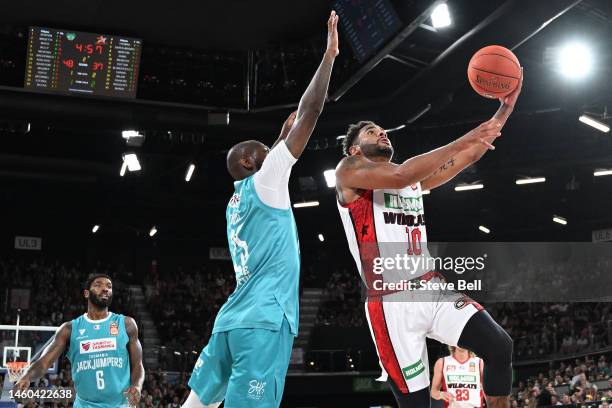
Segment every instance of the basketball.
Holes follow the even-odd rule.
[[[482,96],[496,99],[506,96],[516,89],[519,83],[521,75],[521,66],[516,56],[508,49],[504,47],[496,45],[492,45],[483,48],[474,54],[469,63],[468,68],[468,79],[473,89]]]

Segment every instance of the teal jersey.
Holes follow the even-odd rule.
[[[105,408],[110,407],[127,406],[127,401],[123,393],[130,385],[130,364],[127,346],[129,340],[125,325],[125,317],[120,314],[109,313],[107,318],[95,321],[91,320],[84,315],[72,320],[70,344],[67,356],[71,363],[71,370],[76,392],[75,406]]]
[[[262,202],[255,188],[254,175],[245,179],[234,182],[235,191],[227,207],[226,214],[228,243],[236,277],[236,288],[219,311],[212,333],[227,331],[234,329],[255,328],[274,330],[279,330],[286,316],[292,334],[297,335],[298,327],[300,255],[297,231],[294,217],[290,205],[287,209],[274,208]]]

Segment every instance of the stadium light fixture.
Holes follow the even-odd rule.
[[[188,182],[190,181],[195,169],[195,165],[196,164],[190,163],[185,176],[185,181]]]
[[[491,233],[490,232],[490,229],[484,226],[481,225],[477,228],[481,231],[487,234]]]
[[[579,121],[605,133],[611,132],[610,131],[610,127],[605,123],[599,121],[587,115],[582,114],[579,118]]]
[[[124,176],[126,172],[127,166],[126,162],[124,161],[122,164],[120,171],[120,176],[122,177]]]
[[[463,191],[474,190],[483,189],[485,185],[481,184],[464,184],[462,185],[458,185],[455,187],[455,191]]]
[[[153,226],[149,232],[149,236],[152,237],[156,234],[158,230],[157,230],[156,226]]]
[[[430,194],[430,190],[422,190],[422,195],[428,195]]]
[[[299,208],[312,207],[319,206],[319,201],[306,201],[304,202],[296,203],[292,206],[295,208]]]
[[[567,221],[565,218],[558,216],[553,216],[553,221],[562,225],[567,225],[568,222]]]
[[[323,234],[318,234],[318,238],[320,242],[324,242],[325,238],[324,238]]]
[[[612,175],[612,170],[608,169],[601,169],[594,171],[593,175],[597,177],[599,176],[603,176]]]
[[[437,29],[447,27],[451,25],[451,19],[450,14],[447,3],[442,3],[435,8],[431,14],[432,26]]]
[[[141,166],[137,156],[135,153],[127,153],[123,155],[123,160],[127,167],[127,171],[134,172],[139,171],[141,170]]]
[[[336,183],[335,169],[328,169],[330,170],[325,170],[323,173],[327,186],[327,187],[331,188],[335,187]]]
[[[592,53],[586,45],[579,43],[570,43],[561,48],[559,55],[559,64],[561,72],[563,75],[569,78],[582,78],[591,72],[593,63]]]
[[[100,226],[96,224],[97,225],[94,225],[92,229],[92,233],[94,233],[94,234],[99,230]]]
[[[518,185],[521,185],[538,183],[542,183],[546,181],[546,178],[544,177],[538,177],[536,178],[528,178],[518,179],[514,182]]]

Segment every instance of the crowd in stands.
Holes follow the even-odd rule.
[[[161,272],[153,271],[147,275],[145,281],[145,297],[151,313],[154,317],[162,346],[160,356],[162,365],[174,367],[176,369],[191,369],[195,360],[211,335],[214,320],[220,308],[234,289],[235,283],[233,276],[228,273],[227,268],[213,267],[205,269],[201,266],[187,269],[181,267],[171,268],[161,268]]]
[[[28,260],[0,259],[0,288],[5,289],[0,292],[1,306],[7,305],[8,313],[2,313],[1,324],[16,324],[16,311],[21,302],[26,302],[28,307],[23,307],[20,313],[21,324],[51,326],[58,326],[65,322],[73,319],[86,311],[86,301],[83,296],[83,285],[90,273],[104,273],[113,277],[113,294],[112,309],[120,313],[132,315],[130,308],[130,296],[126,286],[122,284],[121,278],[129,273],[122,266],[114,267],[100,263],[87,269],[77,262],[61,262],[57,260],[38,259]],[[14,291],[13,289],[24,289],[27,291]]]
[[[188,376],[199,353],[208,340],[216,314],[236,285],[232,273],[224,263],[194,267],[167,267],[152,270],[146,274],[142,283],[149,312],[153,316],[161,342],[160,365],[164,370],[177,370],[179,374],[170,378],[161,371],[147,373],[140,408],[156,407],[178,407],[186,396]],[[14,324],[16,316],[13,289],[28,290],[27,307],[21,311],[21,324],[56,326],[85,312],[85,301],[82,295],[82,285],[88,275],[96,272],[109,273],[114,279],[113,311],[132,315],[130,293],[122,279],[129,280],[130,272],[125,268],[99,264],[85,268],[81,264],[40,259],[25,261],[0,259],[0,287],[4,289],[0,295],[0,304],[7,308],[0,323]],[[484,306],[514,339],[515,361],[544,360],[553,356],[593,352],[610,345],[610,329],[611,303],[493,303]],[[612,355],[605,354],[556,363],[547,371],[519,383],[512,397],[512,406],[518,408],[539,406],[576,404],[590,408],[607,408],[607,402],[612,396]],[[354,270],[346,268],[331,272],[325,286],[325,296],[316,320],[316,324],[343,328],[367,326],[364,313],[361,282]],[[63,358],[60,373],[42,380],[41,387],[71,386],[69,362]],[[304,275],[311,283],[316,281],[311,269],[306,269]],[[4,343],[11,339],[0,338]]]
[[[518,386],[511,397],[511,407],[525,407],[530,408],[540,406],[576,404],[581,407],[607,408],[612,396],[612,353],[598,355],[593,355],[568,361],[557,362],[546,372],[541,372],[537,376],[524,381],[519,381]]]
[[[609,345],[612,316],[612,304],[607,302],[539,303],[498,302],[484,305],[486,309],[514,340],[514,354],[516,360],[530,360],[553,355],[563,355],[597,350]],[[319,308],[316,324],[343,328],[367,325],[363,304],[361,279],[354,270],[341,269],[332,273],[326,285],[324,300]]]

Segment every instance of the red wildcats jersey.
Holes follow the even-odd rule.
[[[351,203],[343,205],[338,202],[338,207],[347,238],[350,250],[355,260],[361,276],[369,290],[381,290],[378,286],[381,279],[388,279],[386,272],[384,278],[380,271],[380,259],[403,257],[407,256],[413,258],[428,255],[426,243],[427,239],[421,185],[419,183],[400,189],[385,189],[365,190],[359,198]],[[404,275],[407,280],[417,278],[429,271],[425,268],[417,268]]]

